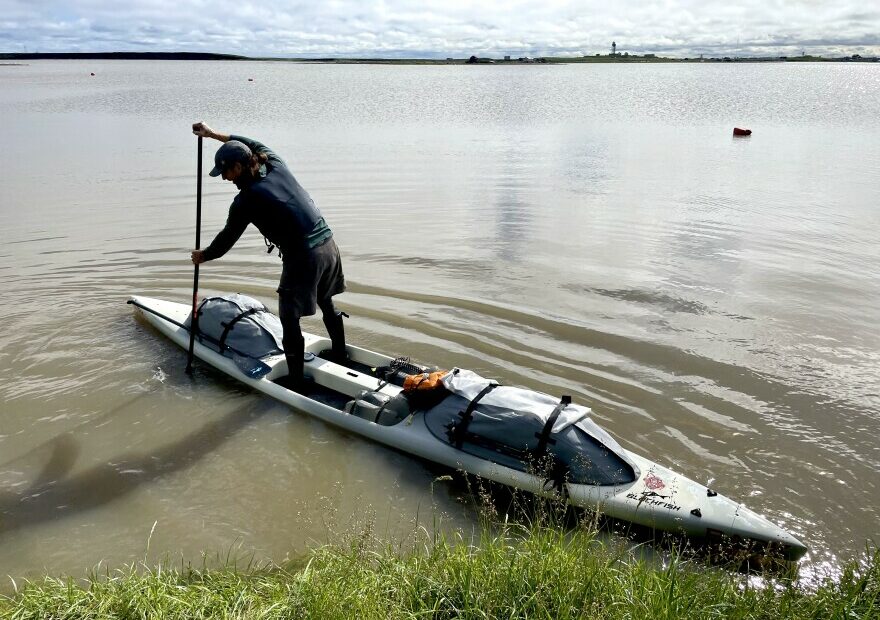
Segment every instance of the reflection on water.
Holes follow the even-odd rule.
[[[342,249],[350,289],[340,299],[352,343],[444,366],[462,365],[512,384],[575,396],[625,446],[715,487],[784,525],[810,545],[806,574],[830,570],[878,534],[875,496],[880,465],[880,342],[876,333],[880,135],[870,120],[880,91],[879,67],[860,65],[449,67],[324,66],[271,63],[57,61],[0,69],[0,113],[8,119],[0,219],[6,242],[0,250],[0,312],[0,574],[79,573],[101,560],[112,564],[142,559],[151,529],[150,553],[193,559],[237,545],[258,557],[282,558],[333,538],[335,524],[372,515],[389,537],[401,539],[439,513],[450,527],[473,527],[474,516],[425,464],[314,422],[203,368],[189,380],[182,353],[131,317],[124,301],[131,292],[186,301],[193,282],[187,254],[194,238],[195,143],[187,128],[195,119],[261,139],[282,154],[320,205]],[[200,270],[204,294],[238,290],[274,306],[280,265],[251,230],[225,258]],[[203,201],[203,240],[222,227],[233,189],[206,178]],[[756,132],[745,140],[729,135],[733,125],[750,125]],[[321,320],[309,319],[307,329],[322,332]]]
[[[115,455],[113,461],[96,465],[75,475],[69,475],[81,448],[74,436],[69,433],[58,437],[49,444],[49,457],[45,465],[33,480],[11,485],[20,487],[17,491],[0,498],[0,511],[4,516],[0,531],[7,536],[14,530],[23,527],[32,527],[47,519],[62,519],[74,512],[92,510],[108,504],[161,475],[168,475],[190,466],[205,454],[213,451],[252,417],[245,412],[233,411],[228,414],[212,421],[197,431],[183,436],[153,452],[146,454],[135,453]],[[6,464],[11,471],[17,468],[17,460]],[[43,450],[35,450],[25,456],[26,459]]]

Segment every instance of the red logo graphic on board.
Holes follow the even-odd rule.
[[[664,482],[658,477],[653,474],[649,473],[644,480],[645,486],[649,489],[654,490],[658,490],[664,488],[665,486]]]

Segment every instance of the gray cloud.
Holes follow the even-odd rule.
[[[479,4],[457,0],[388,0],[366,3],[344,0],[314,3],[291,0],[270,3],[241,0],[129,0],[122,4],[105,0],[40,1],[0,0],[0,51],[14,52],[25,51],[200,51],[265,56],[344,56],[437,57],[471,55],[531,54],[589,55],[608,52],[612,39],[618,43],[618,51],[679,56],[710,55],[780,55],[804,52],[826,55],[880,55],[880,8],[858,0],[831,2],[815,0],[744,0],[734,3],[715,0],[630,1],[625,3],[557,0],[533,0],[485,1]]]

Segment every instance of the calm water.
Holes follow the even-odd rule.
[[[713,486],[786,526],[813,548],[803,563],[808,575],[831,570],[880,537],[880,339],[876,325],[880,303],[880,122],[880,66],[855,64],[464,67],[313,66],[283,63],[48,61],[0,68],[0,127],[3,133],[0,270],[0,575],[83,574],[91,567],[167,557],[200,563],[203,553],[281,559],[370,521],[383,536],[401,541],[439,514],[451,527],[470,528],[476,519],[459,494],[424,464],[299,415],[202,367],[190,381],[182,352],[134,319],[124,299],[132,292],[187,302],[193,277],[187,254],[194,241],[196,144],[188,126],[196,120],[262,140],[283,155],[323,210],[342,249],[350,290],[340,297],[351,342],[443,366],[461,365],[509,383],[576,397],[625,446]],[[230,254],[200,271],[203,292],[244,291],[274,306],[280,264],[251,230]],[[223,224],[234,187],[206,176],[202,240],[209,241]],[[753,128],[751,138],[732,138],[734,125]],[[206,142],[206,167],[217,145]]]

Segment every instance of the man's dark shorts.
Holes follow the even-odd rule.
[[[285,254],[282,274],[278,289],[280,310],[290,318],[314,315],[319,304],[330,302],[331,297],[345,291],[345,282],[339,250],[331,236],[327,241],[299,256],[291,257]]]

